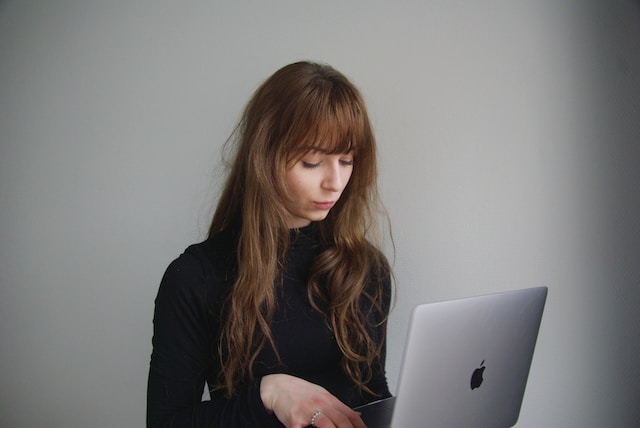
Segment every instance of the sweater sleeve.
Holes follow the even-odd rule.
[[[260,397],[260,378],[242,388],[230,399],[221,394],[213,394],[210,401],[201,401],[206,379],[216,378],[217,374],[213,354],[219,327],[216,316],[207,304],[207,278],[201,259],[187,252],[171,263],[164,275],[155,302],[153,344],[148,381],[147,402],[147,427],[234,427],[239,428],[260,426],[265,427],[283,427],[276,418],[265,409]]]
[[[387,325],[386,319],[390,310],[392,296],[391,275],[385,275],[384,277],[377,280],[379,285],[383,288],[383,299],[381,308],[381,312],[374,312],[372,325],[375,326],[372,332],[372,339],[378,341],[382,341],[382,347],[379,359],[374,363],[373,372],[373,377],[368,384],[368,387],[378,395],[366,397],[366,401],[372,401],[383,398],[387,398],[391,396],[388,386],[385,367],[386,363],[387,339],[386,341]]]

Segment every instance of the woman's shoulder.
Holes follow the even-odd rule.
[[[222,273],[228,274],[231,271],[235,271],[237,264],[237,237],[230,231],[222,231],[209,237],[204,241],[189,246],[180,257],[191,258],[199,262],[202,266],[205,272]]]
[[[211,296],[225,292],[234,280],[236,271],[236,252],[233,240],[228,234],[222,233],[210,237],[199,243],[188,246],[179,256],[170,263],[165,272],[160,289],[173,294],[206,295]]]
[[[377,246],[373,244],[369,241],[366,241],[367,246],[367,250],[370,262],[371,270],[371,275],[376,279],[381,280],[385,278],[390,276],[392,271],[391,266],[388,259],[382,250]]]
[[[369,242],[368,248],[370,264],[369,269],[369,276],[367,284],[367,292],[374,295],[381,296],[384,306],[388,307],[393,295],[393,271],[390,262],[382,250]]]

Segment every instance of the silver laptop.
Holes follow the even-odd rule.
[[[438,428],[508,428],[516,424],[519,415],[547,293],[546,286],[443,302],[419,305],[413,311],[410,324],[396,397],[369,404],[358,408],[368,428],[402,428],[415,427]]]

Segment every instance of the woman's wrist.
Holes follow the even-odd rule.
[[[274,383],[276,375],[273,374],[262,377],[260,384],[260,397],[265,408],[268,412],[273,413],[273,395]]]

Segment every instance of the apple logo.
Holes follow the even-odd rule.
[[[471,378],[470,385],[472,390],[478,388],[482,384],[483,380],[483,374],[486,367],[484,365],[484,359],[481,364],[481,367],[477,368],[474,370]]]

